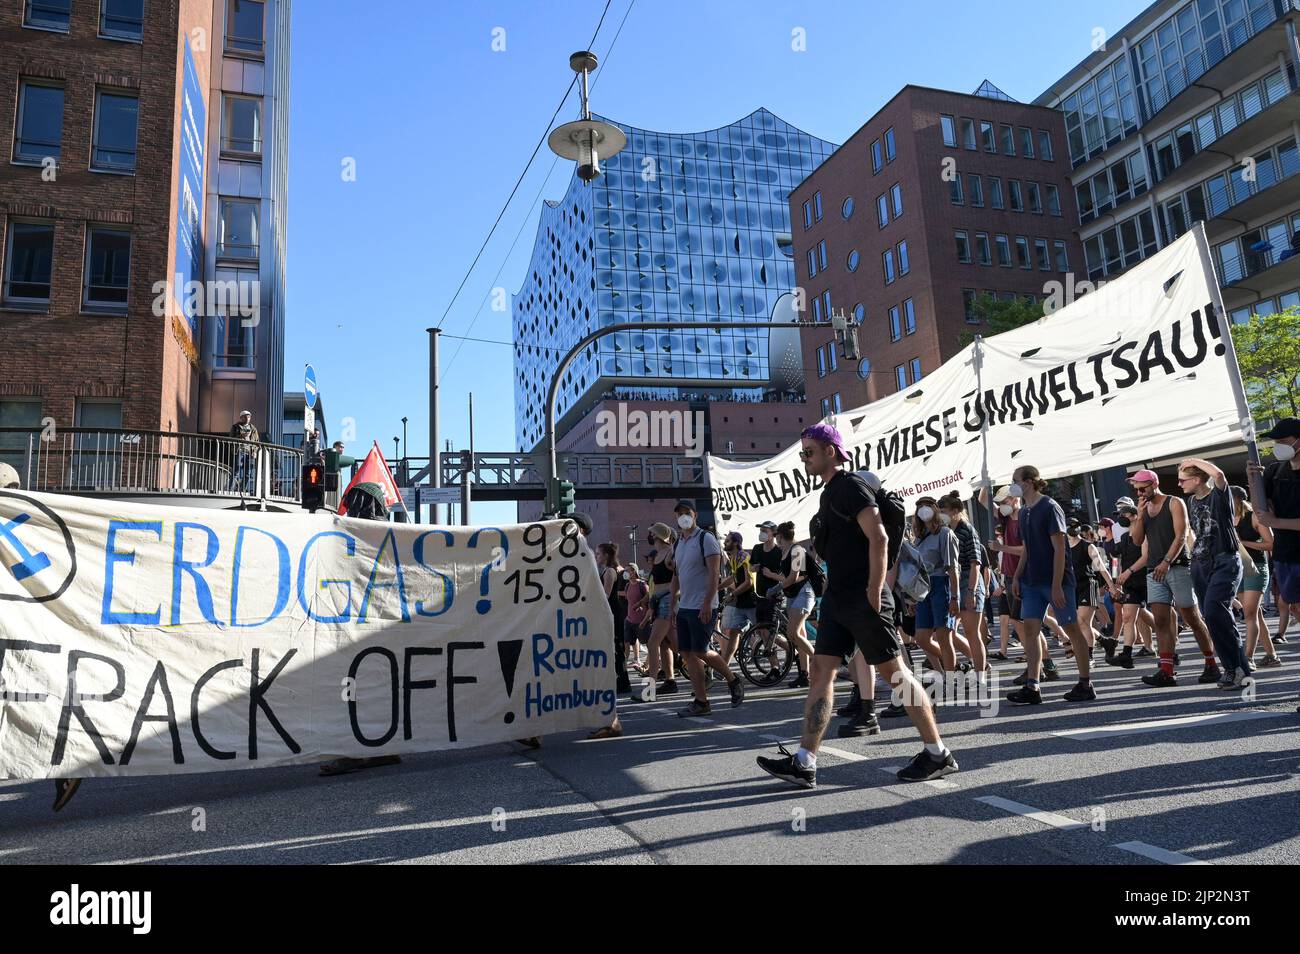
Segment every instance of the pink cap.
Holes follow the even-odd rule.
[[[1159,476],[1153,471],[1148,469],[1144,469],[1137,472],[1127,479],[1129,483],[1159,483]]]

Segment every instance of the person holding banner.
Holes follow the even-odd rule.
[[[1044,653],[1040,638],[1044,618],[1051,606],[1058,623],[1068,635],[1080,676],[1078,683],[1062,698],[1069,702],[1093,701],[1098,696],[1091,683],[1087,641],[1079,626],[1075,601],[1076,584],[1073,565],[1067,557],[1065,541],[1066,522],[1063,510],[1055,500],[1044,494],[1047,484],[1036,467],[1023,465],[1014,471],[1010,494],[1024,498],[1024,506],[1020,514],[1020,530],[1025,552],[1013,578],[1013,592],[1021,601],[1027,674],[1024,685],[1007,696],[1012,705],[1036,705],[1042,702],[1039,683]]]
[[[893,598],[887,583],[890,542],[873,491],[862,478],[841,468],[850,458],[838,429],[828,424],[815,424],[802,431],[800,456],[806,473],[823,481],[818,513],[820,532],[814,543],[827,564],[827,579],[805,706],[800,746],[794,754],[778,743],[779,757],[758,756],[757,765],[772,776],[804,788],[816,788],[817,753],[832,713],[833,689],[839,666],[856,645],[865,663],[875,666],[895,687],[926,746],[897,776],[903,781],[916,782],[939,778],[957,771],[960,766],[942,741],[928,696],[913,674],[900,663],[902,647],[895,628]]]

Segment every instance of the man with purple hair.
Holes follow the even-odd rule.
[[[814,547],[827,564],[827,580],[821,608],[799,750],[791,753],[780,745],[781,757],[758,757],[758,765],[773,776],[806,788],[815,788],[817,752],[832,714],[833,688],[839,665],[857,645],[866,664],[875,666],[895,688],[926,746],[897,776],[903,781],[927,781],[958,771],[959,765],[941,740],[929,698],[916,677],[900,661],[902,646],[895,628],[893,598],[886,583],[888,567],[888,537],[872,488],[860,477],[841,468],[851,458],[836,427],[818,423],[803,430],[800,455],[807,473],[823,480]]]

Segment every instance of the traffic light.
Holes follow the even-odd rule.
[[[576,494],[575,486],[572,481],[562,479],[558,481],[556,500],[559,514],[568,515],[575,513]]]
[[[841,357],[847,360],[857,360],[860,356],[858,348],[858,323],[850,323],[846,314],[841,312],[832,312],[831,321],[835,339],[840,346]]]
[[[301,499],[303,508],[313,512],[323,507],[325,490],[325,470],[321,463],[303,465],[301,479],[302,490]]]

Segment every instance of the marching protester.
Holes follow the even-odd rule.
[[[625,666],[625,626],[627,609],[626,596],[628,576],[620,561],[618,543],[606,542],[597,546],[597,563],[605,596],[614,619],[614,646],[616,681],[616,693],[631,693],[630,681]]]
[[[985,642],[983,637],[984,605],[987,593],[984,574],[987,558],[974,530],[966,516],[966,509],[958,493],[954,491],[939,500],[940,519],[956,537],[958,545],[960,593],[958,610],[962,629],[968,644],[969,658],[979,680],[985,679],[987,662]]]
[[[746,623],[753,625],[757,619],[755,598],[749,552],[744,549],[741,534],[733,531],[727,535],[724,547],[724,577],[725,602],[721,623],[720,654],[724,662],[729,666],[737,649],[739,635]]]
[[[1246,623],[1245,656],[1253,663],[1256,647],[1262,643],[1265,654],[1260,663],[1261,668],[1281,667],[1263,612],[1262,599],[1269,582],[1269,569],[1268,558],[1273,546],[1273,531],[1259,523],[1248,500],[1248,492],[1244,487],[1232,486],[1231,491],[1233,501],[1237,535],[1242,547],[1243,575],[1238,593]]]
[[[1180,498],[1167,495],[1160,490],[1158,474],[1144,468],[1131,476],[1129,482],[1141,503],[1138,508],[1130,498],[1121,498],[1116,507],[1126,504],[1135,510],[1127,530],[1135,543],[1144,547],[1147,558],[1147,602],[1154,616],[1160,669],[1164,674],[1142,679],[1146,684],[1157,687],[1177,685],[1174,669],[1180,616],[1191,631],[1204,657],[1205,667],[1197,682],[1206,684],[1218,682],[1224,675],[1218,665],[1206,625],[1198,609],[1192,581],[1188,540],[1189,529],[1186,504]]]
[[[987,549],[1000,554],[999,576],[994,594],[998,599],[999,619],[999,650],[989,657],[999,661],[1009,661],[1009,641],[1013,633],[1020,639],[1020,601],[1012,594],[1010,584],[1023,551],[1020,541],[1018,513],[1019,509],[1019,498],[1011,496],[1005,487],[994,495],[994,501],[997,505],[999,538],[987,541]],[[987,490],[981,490],[981,504],[987,504]]]
[[[1290,417],[1278,421],[1274,427],[1260,436],[1274,441],[1273,454],[1275,461],[1266,470],[1262,465],[1248,464],[1248,471],[1252,477],[1262,476],[1264,499],[1255,501],[1255,510],[1259,524],[1273,532],[1273,572],[1279,616],[1279,640],[1285,633],[1285,627],[1290,615],[1300,607],[1300,457],[1296,454],[1300,446],[1300,418]]]
[[[1180,464],[1178,481],[1182,492],[1188,495],[1189,520],[1194,539],[1191,554],[1191,577],[1199,606],[1224,670],[1219,686],[1224,689],[1249,684],[1253,667],[1245,655],[1243,642],[1232,611],[1232,604],[1242,578],[1242,563],[1228,481],[1222,470],[1201,458],[1189,458]]]
[[[642,580],[639,568],[633,563],[628,563],[625,568],[627,575],[627,583],[624,595],[625,615],[624,625],[625,671],[640,669],[641,665],[639,647],[642,640],[642,630],[648,610],[649,590]]]
[[[693,689],[693,699],[678,715],[685,717],[708,715],[711,710],[707,695],[705,667],[710,667],[727,681],[733,708],[744,702],[744,685],[741,677],[731,671],[720,655],[709,648],[714,619],[718,605],[718,592],[721,576],[721,548],[715,535],[697,526],[697,512],[691,500],[680,500],[675,508],[679,532],[673,556],[675,570],[671,581],[672,604],[677,620],[678,642]]]
[[[1099,599],[1099,584],[1109,588],[1112,582],[1102,560],[1100,553],[1093,542],[1089,539],[1091,528],[1082,526],[1078,521],[1070,521],[1067,525],[1067,553],[1074,566],[1076,586],[1075,599],[1079,625],[1088,644],[1090,657],[1096,636],[1093,621]]]
[[[1114,544],[1114,551],[1119,570],[1118,576],[1112,577],[1109,588],[1116,608],[1115,627],[1113,637],[1103,637],[1102,644],[1106,651],[1105,662],[1127,669],[1133,669],[1133,649],[1137,636],[1140,616],[1147,599],[1147,567],[1145,547],[1135,542],[1132,535],[1125,533],[1116,540],[1116,525],[1122,530],[1137,516],[1136,506],[1127,498],[1121,498],[1117,505],[1121,523],[1102,521],[1103,536]]]
[[[790,521],[777,526],[776,537],[782,556],[779,570],[780,578],[777,582],[786,598],[787,636],[797,651],[798,676],[789,684],[789,688],[807,688],[809,666],[813,648],[806,635],[805,622],[813,610],[816,598],[808,578],[807,564],[811,559],[806,550],[795,543],[795,525]]]
[[[820,536],[814,541],[827,566],[827,581],[820,614],[818,637],[811,665],[800,746],[793,754],[780,745],[780,757],[757,757],[757,765],[769,774],[804,788],[816,787],[817,753],[832,713],[833,685],[841,662],[856,644],[865,662],[875,666],[897,689],[926,746],[897,776],[904,781],[926,781],[958,771],[958,763],[941,740],[931,703],[916,678],[900,661],[902,650],[895,627],[893,599],[888,583],[889,540],[874,493],[862,478],[841,469],[850,458],[838,429],[828,424],[816,424],[802,431],[800,453],[806,473],[824,481],[818,510]]]
[[[953,638],[959,606],[959,561],[958,542],[954,533],[941,521],[935,498],[923,496],[917,500],[913,526],[918,554],[929,575],[929,596],[916,604],[916,642],[928,656],[938,661],[941,672],[957,672],[957,657]]]
[[[653,622],[647,645],[646,680],[641,690],[632,696],[632,702],[655,702],[658,693],[672,694],[677,692],[672,647],[668,641],[672,603],[671,582],[673,578],[672,551],[670,544],[671,532],[666,524],[656,523],[649,528],[649,540],[655,549],[649,557],[650,565],[649,576],[650,592],[648,603]],[[666,677],[662,686],[657,685],[660,672]]]
[[[1079,682],[1062,698],[1071,702],[1096,700],[1097,694],[1091,682],[1086,640],[1078,624],[1074,595],[1075,589],[1074,569],[1065,552],[1066,521],[1063,510],[1055,500],[1043,493],[1047,486],[1036,467],[1022,464],[1014,473],[1010,493],[1025,500],[1019,516],[1024,553],[1013,579],[1013,592],[1020,597],[1027,673],[1024,685],[1007,696],[1013,705],[1042,704],[1039,682],[1044,652],[1040,639],[1042,624],[1049,607],[1053,608],[1057,621],[1068,635],[1079,671]]]

